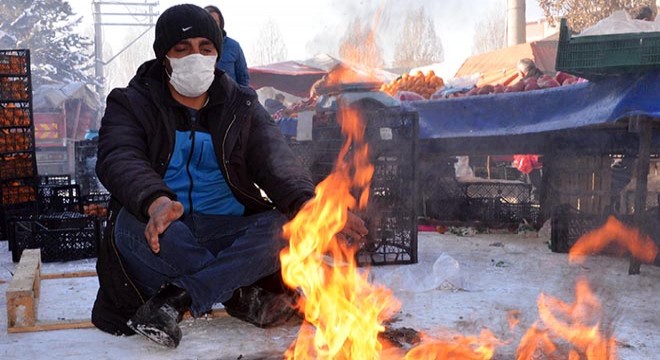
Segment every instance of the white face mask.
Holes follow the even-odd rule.
[[[201,95],[207,91],[214,79],[214,75],[216,59],[216,55],[205,56],[200,54],[192,54],[181,58],[173,58],[167,57],[172,69],[172,75],[167,74],[170,78],[170,83],[179,94],[188,97],[196,97]]]

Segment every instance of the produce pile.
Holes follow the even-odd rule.
[[[417,100],[415,99],[408,99],[404,97],[409,96],[415,97],[414,94],[421,96],[424,99],[428,99],[441,88],[444,87],[444,82],[442,78],[435,75],[435,74],[432,70],[425,74],[419,70],[415,74],[411,75],[407,73],[388,83],[383,84],[379,90],[382,91],[392,96],[401,97],[401,100]]]
[[[537,78],[530,78],[521,80],[511,85],[495,84],[497,85],[484,85],[480,87],[475,87],[466,92],[459,92],[446,96],[442,92],[438,92],[431,96],[431,99],[458,97],[504,93],[521,92],[552,88],[562,86],[571,85],[585,80],[577,77],[573,75],[562,72],[557,72],[555,76],[547,75],[543,75]]]

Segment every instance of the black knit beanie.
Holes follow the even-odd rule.
[[[182,4],[170,7],[161,14],[157,21],[155,28],[155,40],[153,46],[154,51],[157,59],[164,59],[167,52],[176,44],[180,41],[188,38],[203,37],[209,39],[215,46],[218,52],[218,58],[221,58],[222,46],[222,35],[213,17],[204,9],[195,5],[189,4]]]

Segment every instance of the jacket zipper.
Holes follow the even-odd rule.
[[[190,171],[190,166],[193,156],[195,148],[195,128],[196,118],[193,116],[191,119],[192,123],[191,136],[190,134],[191,144],[191,149],[186,165],[186,169],[188,177],[190,182],[188,191],[189,201],[189,206],[190,210],[189,213],[192,214],[193,212],[193,179],[192,175]]]
[[[228,169],[227,165],[228,161],[225,156],[226,155],[225,148],[227,139],[229,132],[236,120],[236,116],[234,113],[233,118],[226,131],[224,135],[223,140],[222,149],[223,147],[222,156],[222,161],[226,176],[227,180],[227,183],[239,192],[245,196],[259,203],[264,203],[263,199],[258,199],[242,191],[239,187],[235,186],[231,180]]]

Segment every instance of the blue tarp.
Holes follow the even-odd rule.
[[[419,136],[422,139],[439,139],[531,134],[612,124],[618,120],[633,115],[645,115],[660,119],[660,70],[638,75],[625,75],[608,77],[596,81],[549,89],[517,93],[508,93],[406,103],[404,106],[420,114]]]

